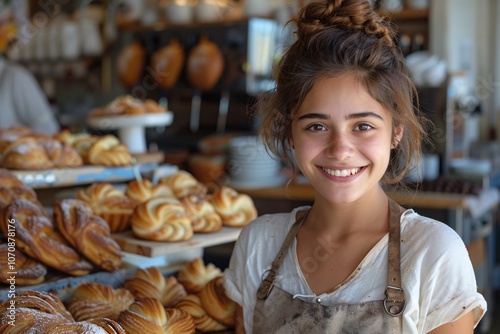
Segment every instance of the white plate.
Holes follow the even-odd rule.
[[[94,128],[103,130],[106,129],[114,129],[128,127],[134,127],[141,126],[145,127],[150,126],[161,126],[170,125],[173,120],[173,112],[169,111],[165,113],[157,113],[126,116],[98,117],[88,117],[87,120],[88,125]]]

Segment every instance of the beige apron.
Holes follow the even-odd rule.
[[[402,315],[405,305],[404,292],[401,287],[400,264],[400,217],[403,209],[393,201],[389,199],[390,223],[388,250],[388,284],[385,292],[386,298],[382,300],[356,304],[344,304],[332,306],[321,305],[321,301],[318,297],[315,303],[309,303],[297,298],[274,285],[274,280],[283,259],[307,214],[300,221],[296,221],[288,233],[279,253],[273,262],[271,268],[262,282],[257,292],[257,299],[253,322],[253,333],[276,333],[290,334],[294,333],[307,334],[319,333],[388,334],[397,334],[402,333]]]

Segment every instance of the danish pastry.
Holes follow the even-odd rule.
[[[16,234],[16,245],[21,251],[30,256],[49,266],[74,276],[87,275],[93,267],[90,263],[83,259],[77,251],[68,245],[64,238],[54,227],[50,219],[44,215],[37,204],[25,199],[15,199],[4,209],[0,218],[0,229],[4,235],[8,235],[9,225],[15,222]]]
[[[15,247],[9,247],[8,243],[0,244],[0,282],[11,284],[8,280],[11,277],[10,272],[16,272],[15,279],[15,283],[20,286],[35,285],[44,282],[47,271],[47,267],[38,261],[24,254]],[[13,255],[16,261],[8,262],[8,258]],[[14,268],[11,267],[13,264]]]
[[[221,270],[212,264],[205,265],[201,258],[196,258],[190,262],[181,270],[179,272],[177,276],[178,281],[183,285],[188,293],[196,293],[200,292],[203,287],[209,282],[222,274]]]
[[[193,230],[189,219],[182,204],[176,199],[160,197],[155,197],[137,206],[132,214],[131,223],[132,231],[137,237],[148,240],[163,241],[181,241],[190,239],[193,235]]]
[[[257,217],[257,211],[253,201],[249,195],[237,193],[237,191],[229,187],[223,186],[213,196],[211,199],[217,213],[221,216],[223,225],[233,227],[243,227]]]
[[[54,217],[55,225],[67,241],[94,264],[108,271],[115,271],[121,267],[121,249],[114,239],[111,238],[109,225],[101,218],[93,214],[92,210],[85,202],[75,199],[63,199],[55,203],[54,208]]]
[[[219,214],[217,214],[212,204],[204,196],[194,195],[189,195],[181,199],[181,201],[191,221],[192,226],[195,233],[211,233],[219,231],[222,227],[222,220]]]
[[[136,180],[129,182],[125,191],[125,195],[130,198],[135,200],[139,203],[142,203],[153,197],[168,197],[175,198],[175,196],[170,188],[165,184],[161,184],[153,185],[151,181],[147,179],[140,180],[142,181]]]
[[[174,276],[170,276],[166,279],[157,267],[151,267],[146,269],[138,269],[134,277],[126,283],[125,288],[132,292],[132,293],[136,299],[147,298],[158,298],[164,307],[173,307],[179,301],[187,295],[185,288],[177,280]]]
[[[191,194],[198,194],[205,195],[207,192],[207,188],[196,179],[193,175],[186,171],[181,170],[171,175],[169,175],[160,179],[159,183],[168,185],[172,190],[177,198],[181,198]]]

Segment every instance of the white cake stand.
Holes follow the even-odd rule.
[[[173,113],[169,111],[165,113],[146,114],[127,116],[95,117],[88,117],[87,122],[90,127],[101,130],[111,130],[118,129],[118,136],[121,142],[126,145],[131,153],[143,153],[147,151],[145,131],[145,127],[162,126],[167,126],[173,123]]]

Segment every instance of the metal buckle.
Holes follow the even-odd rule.
[[[387,313],[391,316],[396,317],[402,314],[405,309],[406,305],[406,301],[404,298],[399,300],[388,300],[388,289],[398,290],[396,291],[401,292],[402,292],[404,297],[404,290],[401,288],[393,286],[388,285],[385,292],[386,296],[384,300],[384,308]]]

